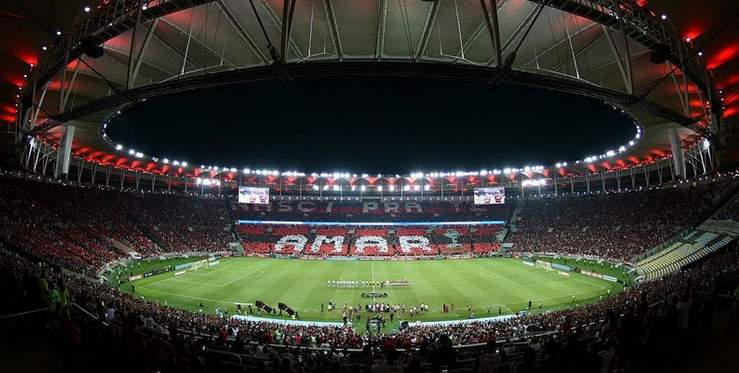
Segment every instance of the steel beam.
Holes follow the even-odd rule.
[[[242,25],[238,21],[230,9],[226,5],[222,0],[218,0],[217,3],[220,8],[230,23],[234,28],[247,45],[251,51],[257,55],[261,59],[263,63],[268,64],[270,63],[270,60],[258,46],[254,40],[254,39]]]
[[[333,6],[332,0],[324,0],[324,9],[326,17],[329,23],[331,39],[335,49],[339,61],[343,61],[343,49],[340,35]]]
[[[414,61],[418,61],[426,50],[431,31],[432,30],[439,12],[440,4],[440,0],[435,0],[430,8],[426,18],[422,35],[414,57]]]
[[[281,55],[283,59],[282,63],[287,61],[287,49],[291,39],[290,37],[295,6],[297,0],[283,0],[283,12],[281,22]]]
[[[379,0],[378,19],[377,26],[377,30],[375,44],[375,60],[380,61],[384,50],[385,36],[386,23],[387,13],[387,0]]]
[[[601,25],[602,29],[612,53],[613,53],[618,68],[624,82],[625,87],[628,94],[633,94],[633,85],[631,77],[630,78],[631,71],[626,69],[625,65],[616,46],[612,36],[608,27],[604,25]],[[630,55],[626,57],[630,59]]]
[[[129,73],[127,81],[127,88],[130,89],[134,87],[136,78],[138,77],[138,74],[143,61],[143,56],[147,47],[155,33],[157,25],[158,25],[159,19],[155,19],[152,23],[145,37],[141,47],[136,57],[136,60],[132,68],[129,69]],[[133,45],[132,43],[131,55],[133,55]]]
[[[273,9],[267,0],[260,0],[260,4],[264,9],[269,17],[272,21],[278,30],[283,28],[282,22]],[[290,49],[299,59],[303,59],[303,54],[299,49],[296,43],[291,38],[287,38],[287,43]],[[287,57],[285,54],[281,54],[283,60],[287,61]]]

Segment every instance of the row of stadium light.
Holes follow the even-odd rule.
[[[196,178],[196,183],[197,185],[206,186],[219,186],[221,185],[221,181],[217,179],[203,178]]]
[[[432,172],[428,173],[420,172],[413,172],[408,175],[411,179],[430,178],[463,177],[473,176],[508,175],[520,173],[541,172],[546,168],[538,164],[537,166],[525,166],[520,168],[508,167],[502,169],[494,169],[490,170],[484,169],[476,171]],[[344,179],[356,178],[361,175],[344,172],[325,172],[308,174],[296,171],[285,171],[281,172],[277,170],[242,168],[242,174],[247,175],[268,176],[301,177],[310,176],[315,178],[319,177],[323,178]],[[580,160],[576,160],[575,164],[589,163],[613,157],[626,151],[637,143],[642,135],[642,128],[632,119],[636,129],[635,137],[626,144],[620,146],[615,150],[607,150],[604,154],[588,156]],[[234,167],[228,167],[200,165],[200,170],[204,171],[237,173],[238,169]],[[144,154],[133,149],[127,149],[128,154],[137,158],[143,158]],[[400,174],[386,175],[379,173],[375,176],[379,178],[388,177],[402,178]],[[170,163],[176,166],[188,167],[188,163],[175,160]],[[557,168],[568,167],[569,162],[557,162],[553,165]],[[104,139],[112,143],[105,132],[108,122],[102,125]],[[127,151],[122,144],[116,144],[115,149],[119,151]],[[614,105],[612,109],[617,110],[626,115],[625,110]],[[361,178],[370,178],[371,174],[363,173]],[[151,156],[152,161],[159,162],[159,158]],[[162,163],[169,164],[169,159],[163,158]],[[122,111],[117,111],[113,117],[120,115]]]
[[[636,128],[636,132],[634,138],[624,145],[619,146],[616,150],[608,150],[604,153],[599,155],[592,155],[588,156],[581,160],[578,160],[574,163],[578,164],[585,163],[591,163],[613,157],[619,154],[626,152],[630,148],[634,146],[638,142],[642,135],[642,130],[640,126],[635,123]],[[559,163],[556,163],[556,167],[558,168],[567,166],[567,162],[563,162]]]
[[[357,191],[357,189],[362,192],[366,192],[368,189],[368,187],[364,185],[360,185],[358,189],[356,185],[352,185],[345,189],[340,185],[333,184],[335,185],[324,184],[322,187],[314,183],[312,189],[315,191],[319,191],[319,190],[339,192],[344,190]],[[404,191],[413,191],[417,192],[421,191],[421,185],[406,185],[401,189]],[[396,189],[395,185],[387,185],[387,192],[394,192]],[[384,187],[379,185],[374,187],[375,191],[380,192],[386,191]],[[422,187],[424,191],[431,191],[431,184],[426,184]]]

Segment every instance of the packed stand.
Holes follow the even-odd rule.
[[[50,308],[51,325],[77,353],[69,356],[102,359],[125,356],[123,371],[204,371],[215,351],[227,351],[238,355],[218,354],[218,364],[226,356],[237,356],[237,366],[247,365],[257,371],[275,371],[282,363],[272,361],[271,353],[285,358],[301,354],[299,366],[312,371],[323,367],[312,350],[284,350],[282,346],[319,347],[331,352],[331,361],[339,361],[338,372],[355,371],[359,367],[371,368],[383,364],[398,364],[396,353],[406,355],[405,365],[417,358],[422,371],[452,370],[471,361],[463,358],[472,351],[473,363],[486,353],[478,350],[455,350],[453,346],[500,341],[512,337],[525,338],[516,344],[502,344],[496,364],[532,364],[530,371],[557,371],[572,364],[590,364],[622,369],[643,349],[652,345],[656,336],[679,332],[691,325],[708,322],[721,301],[736,302],[732,292],[736,286],[739,261],[735,246],[708,258],[699,264],[662,280],[645,283],[592,305],[530,316],[523,316],[504,321],[485,321],[462,324],[432,325],[413,325],[396,333],[363,333],[350,326],[307,326],[248,321],[182,310],[146,301],[113,288],[66,273],[52,266],[43,265],[13,253],[14,246],[0,248],[0,283],[11,301],[2,304],[3,312],[14,312],[40,306]],[[594,356],[604,349],[611,352],[603,359],[582,359],[582,355]],[[81,354],[84,349],[98,352],[91,354]]]
[[[229,202],[229,208],[236,219],[249,220],[315,221],[358,222],[402,222],[407,221],[432,222],[482,220],[493,220],[508,221],[512,213],[514,204],[490,205],[475,205],[469,201],[425,201],[405,200],[401,201],[388,199],[382,200],[368,198],[362,201],[328,201],[306,200],[283,200],[273,201],[268,204],[240,204],[235,201]]]
[[[512,250],[519,252],[548,252],[578,255],[592,255],[604,258],[628,260],[660,244],[679,232],[696,224],[715,208],[721,191],[707,186],[686,188],[677,188],[617,194],[535,199],[527,200],[515,224],[516,228],[506,241],[513,244]]]
[[[297,256],[342,256],[413,257],[447,255],[473,255],[483,256],[495,253],[500,249],[499,235],[502,225],[488,226],[484,225],[474,226],[394,226],[390,227],[362,226],[336,226],[241,224],[235,228],[242,242],[245,254],[261,256],[273,254]]]
[[[58,183],[48,183],[12,177],[1,177],[0,182],[0,239],[15,245],[20,249],[79,272],[91,272],[108,262],[126,256],[128,252],[133,251],[145,257],[180,252],[207,251],[225,251],[234,239],[231,231],[232,225],[224,202],[220,200],[208,200],[196,198],[124,192],[69,186]]]

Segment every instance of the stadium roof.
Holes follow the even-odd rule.
[[[399,0],[357,1],[321,0],[296,1],[176,0],[106,0],[97,5],[75,0],[13,1],[1,8],[0,42],[3,89],[0,95],[0,120],[9,125],[20,121],[16,108],[22,94],[43,110],[31,110],[35,133],[55,143],[61,136],[63,123],[75,123],[74,153],[91,161],[150,171],[171,170],[159,160],[128,154],[129,149],[117,149],[103,138],[102,124],[127,106],[156,95],[208,86],[267,79],[295,79],[304,76],[410,75],[505,81],[554,89],[595,97],[624,108],[645,129],[639,141],[627,151],[587,164],[596,168],[623,167],[670,155],[668,130],[678,125],[683,143],[697,142],[708,130],[720,135],[720,128],[710,128],[707,105],[720,103],[711,94],[722,91],[725,127],[731,129],[739,109],[739,32],[734,1],[724,0],[704,3],[664,1],[556,1],[499,0],[495,2],[471,0],[443,1]],[[91,36],[103,41],[104,55],[99,58],[90,58]],[[653,63],[654,54],[670,57],[665,62]],[[704,69],[709,68],[713,83]]]

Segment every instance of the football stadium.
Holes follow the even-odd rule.
[[[11,0],[0,4],[0,252],[0,370],[15,372],[512,372],[649,372],[738,371],[739,335],[739,6],[733,1],[593,0]]]

